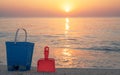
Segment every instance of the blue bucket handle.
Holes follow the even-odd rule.
[[[15,39],[14,43],[16,44],[17,40],[17,38],[19,30],[23,30],[25,33],[25,42],[27,42],[27,32],[24,28],[20,28],[18,29],[17,30],[15,35]]]

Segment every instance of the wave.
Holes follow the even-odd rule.
[[[84,48],[79,48],[81,47],[76,48],[72,48],[72,49],[76,49],[89,50],[96,50],[109,51],[120,51],[120,48],[116,47],[104,46],[97,47],[96,45],[96,47]]]
[[[8,35],[5,35],[5,33],[0,32],[0,39],[2,37],[6,37]]]
[[[72,37],[66,38],[64,34],[54,35],[40,34],[42,35],[29,35],[28,37],[28,41],[37,42],[37,44],[41,44],[48,43],[46,44],[53,46],[51,47],[62,48],[67,48],[81,50],[94,50],[109,51],[120,51],[120,41],[118,40],[119,41],[111,40],[113,41],[109,40],[95,40],[98,38],[94,37],[88,37],[87,35],[87,40],[84,36],[83,38],[77,37]],[[9,33],[3,32],[5,33],[1,32],[0,33],[0,37],[8,39],[14,39],[14,33]],[[22,33],[22,37],[24,36]]]

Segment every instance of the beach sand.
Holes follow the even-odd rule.
[[[7,66],[5,65],[0,65],[0,75],[120,75],[120,69],[97,69],[83,68],[57,68],[55,73],[45,73],[37,72],[36,67],[32,67],[30,71],[25,71],[21,72],[17,71],[7,71]]]

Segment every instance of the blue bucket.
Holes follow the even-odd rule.
[[[17,29],[15,37],[15,41],[13,42],[6,41],[6,49],[7,59],[7,63],[8,71],[14,71],[18,70],[21,71],[25,71],[30,70],[31,66],[32,58],[34,47],[34,43],[28,42],[27,41],[27,34],[26,30],[24,29],[23,28],[21,29],[25,31],[25,42],[17,42],[17,39],[18,33],[20,29]]]

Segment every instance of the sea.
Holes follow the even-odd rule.
[[[115,69],[120,69],[120,17],[92,17],[94,18],[88,17],[76,17],[72,18],[68,17],[62,18],[46,18],[48,17],[42,18],[37,17],[27,18],[22,17],[20,18],[10,18],[0,17],[0,65],[7,65],[6,51],[6,47],[5,42],[7,41],[11,41],[15,42],[15,35],[16,31],[18,28],[22,28],[26,29],[27,33],[27,41],[35,43],[32,61],[32,66],[37,67],[37,63],[40,58],[44,58],[44,47],[47,46],[49,47],[49,58],[54,58],[55,62],[56,68],[86,68]],[[25,34],[23,30],[20,30],[18,34],[17,41],[17,42],[21,41],[25,41]]]

